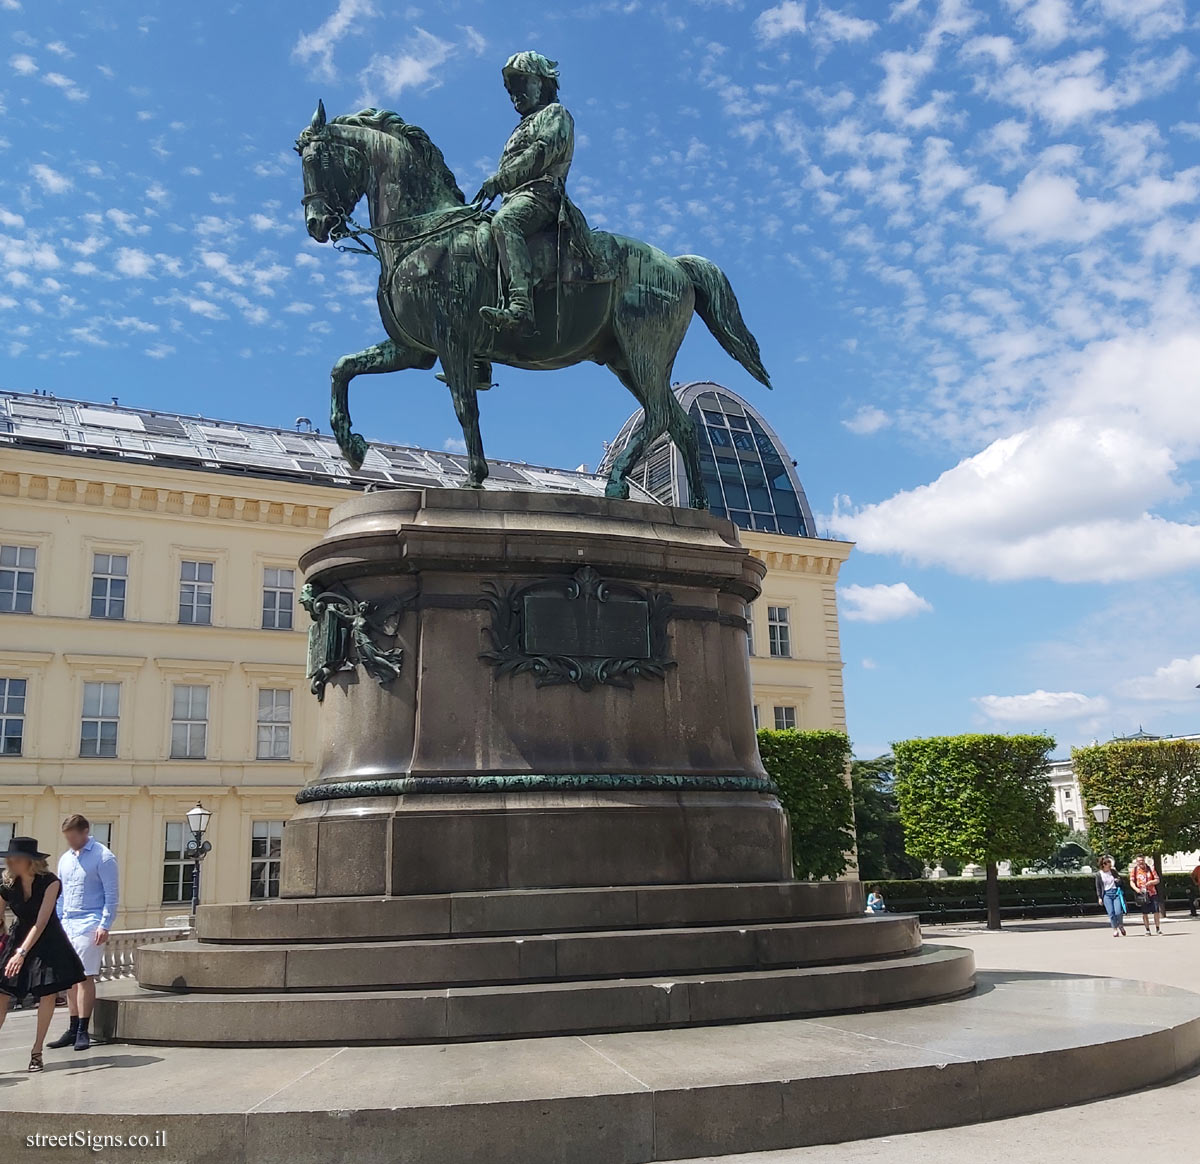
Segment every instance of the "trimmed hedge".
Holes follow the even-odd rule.
[[[852,796],[847,775],[851,751],[848,735],[835,731],[759,730],[758,747],[765,768],[779,788],[780,799],[790,818],[795,874],[800,879],[836,878],[848,868],[855,843]]]
[[[882,890],[887,909],[892,912],[918,912],[923,922],[969,920],[986,917],[985,878],[941,878],[933,879],[864,881],[864,890],[877,886]],[[1026,917],[1079,915],[1104,912],[1096,901],[1094,874],[1005,876],[999,879],[1001,907],[1010,916]],[[1196,888],[1188,873],[1166,873],[1162,880],[1168,902],[1173,902],[1176,912],[1181,901],[1191,901],[1196,895]],[[1127,901],[1133,913],[1133,903],[1127,886]]]

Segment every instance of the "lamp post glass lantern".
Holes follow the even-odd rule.
[[[1110,817],[1111,811],[1110,807],[1102,803],[1097,803],[1090,808],[1097,825],[1097,830],[1099,834],[1101,851],[1099,855],[1100,859],[1106,855],[1106,831],[1105,827]]]
[[[193,871],[191,913],[194,925],[199,903],[201,862],[211,850],[211,843],[203,838],[213,814],[199,803],[186,814],[187,824],[192,833],[192,839],[188,841],[184,855],[193,861]]]

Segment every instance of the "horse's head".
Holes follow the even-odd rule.
[[[339,234],[346,220],[365,193],[369,175],[368,160],[362,146],[327,123],[323,102],[319,102],[311,123],[300,134],[295,147],[302,160],[305,217],[308,234],[320,244]]]

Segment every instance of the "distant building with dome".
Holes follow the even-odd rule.
[[[746,612],[752,626],[749,641],[755,721],[761,728],[846,729],[836,590],[837,573],[853,547],[850,543],[817,537],[814,519],[792,457],[770,423],[757,409],[730,389],[709,380],[673,386],[676,396],[696,426],[702,471],[712,512],[739,526],[742,543],[769,568],[761,598]],[[631,483],[666,505],[687,505],[689,499],[682,457],[666,435],[655,440],[630,473]],[[603,477],[634,434],[644,415],[640,410],[630,417],[607,448],[597,471]]]
[[[703,381],[674,386],[675,395],[696,426],[702,470],[712,513],[731,520],[742,529],[804,537],[816,536],[814,520],[792,458],[769,423],[754,407],[731,390],[713,382]],[[681,455],[666,433],[653,442],[643,459],[632,468],[629,479],[667,505],[688,505],[686,477]],[[643,413],[640,409],[629,418],[606,451],[597,473],[604,476],[642,422]]]

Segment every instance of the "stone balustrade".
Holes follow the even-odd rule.
[[[154,928],[110,931],[108,940],[103,949],[101,966],[98,981],[110,981],[122,978],[135,977],[137,972],[137,949],[142,946],[183,939],[191,934],[190,926]]]

